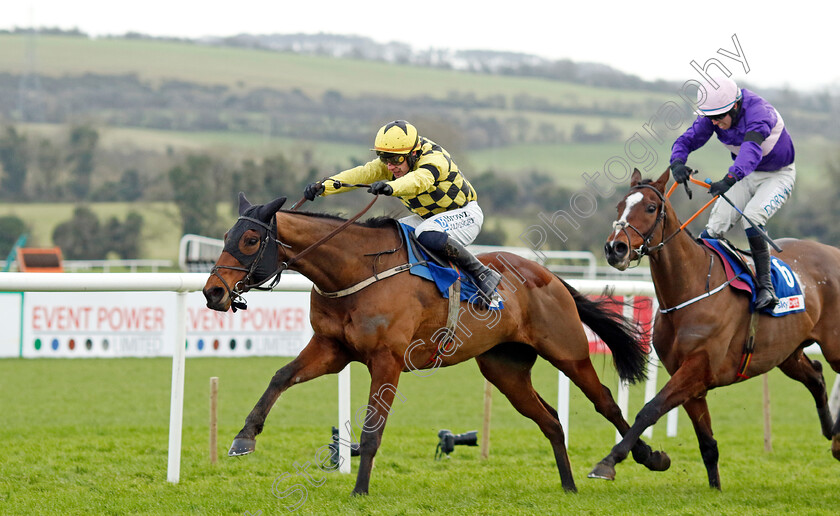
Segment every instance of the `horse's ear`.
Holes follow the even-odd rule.
[[[240,216],[242,215],[252,206],[245,196],[244,192],[239,192],[239,205],[238,212]]]
[[[288,198],[284,197],[280,197],[264,205],[262,205],[258,211],[257,216],[258,219],[266,223],[270,223],[272,219],[282,206]]]
[[[634,168],[634,170],[632,174],[631,175],[631,188],[637,185],[641,180],[642,179],[640,171],[636,168]]]
[[[670,168],[666,168],[662,175],[655,181],[655,185],[660,191],[664,192],[669,179],[670,179]]]

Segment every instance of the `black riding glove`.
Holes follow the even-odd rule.
[[[377,195],[385,195],[389,196],[393,194],[393,188],[385,181],[379,181],[372,183],[368,189],[368,192]]]
[[[713,196],[717,196],[723,194],[729,190],[737,181],[735,177],[728,173],[722,180],[712,183],[709,189],[709,193]]]
[[[670,166],[671,172],[675,181],[680,184],[683,184],[687,182],[691,172],[691,169],[687,167],[683,161],[679,160],[675,160]]]
[[[314,201],[315,198],[323,193],[325,189],[324,185],[319,182],[315,182],[307,185],[304,190],[304,197],[309,201]]]

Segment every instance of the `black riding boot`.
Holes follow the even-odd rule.
[[[770,254],[767,242],[759,235],[748,236],[748,240],[755,265],[756,277],[757,281],[756,310],[761,310],[765,308],[771,309],[777,305],[779,301],[774,291],[771,280],[770,258]]]
[[[478,289],[478,303],[481,308],[487,309],[491,303],[493,294],[501,279],[501,275],[486,266],[482,263],[463,246],[453,238],[448,237],[443,249],[445,256],[451,259],[471,276],[474,280]]]

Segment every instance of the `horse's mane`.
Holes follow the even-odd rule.
[[[381,228],[395,225],[395,219],[387,216],[376,216],[354,224],[365,227],[374,228]],[[333,220],[341,222],[345,222],[347,219],[338,215],[323,213],[313,212],[281,210],[282,212],[304,215],[312,217]]]

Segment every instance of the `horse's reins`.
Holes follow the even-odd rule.
[[[758,322],[758,311],[751,313],[748,336],[742,351],[742,355],[736,375],[737,381],[745,380],[749,378],[746,373],[755,349],[755,338]],[[709,274],[707,277],[706,292],[673,307],[659,309],[660,314],[667,314],[688,306],[713,295],[721,291],[733,281],[734,277],[712,290],[709,290],[709,279],[715,255],[711,254]],[[668,241],[681,231],[701,213],[717,200],[716,195],[679,227],[675,232],[653,248],[648,248],[646,239],[637,252],[646,250],[649,252],[659,249]],[[658,195],[662,201],[662,210],[663,214],[665,197],[669,198],[679,184],[675,182],[664,197],[656,188],[646,184],[636,186],[652,188]],[[688,180],[702,187],[709,188],[709,184],[695,179],[689,175]],[[649,233],[650,236],[657,225],[664,217],[659,217]],[[684,185],[690,199],[691,193],[686,182]],[[641,233],[632,224],[631,228],[644,238]]]
[[[644,256],[660,249],[669,241],[682,231],[704,211],[716,201],[717,197],[713,198],[705,204],[695,213],[689,218],[673,233],[665,238],[664,233],[664,223],[662,229],[663,238],[660,243],[652,247],[649,246],[650,241],[657,226],[665,220],[665,199],[670,197],[677,187],[679,183],[675,182],[664,196],[658,189],[651,185],[647,184],[638,184],[633,188],[648,188],[655,192],[660,199],[661,203],[661,209],[654,224],[648,232],[644,234],[632,225],[624,221],[616,221],[613,225],[614,229],[623,231],[629,242],[629,237],[626,230],[627,226],[642,238],[643,242],[639,248],[634,250],[637,254],[637,265]],[[689,176],[689,181],[706,188],[710,188],[708,184],[695,179]],[[692,196],[687,183],[683,183],[690,199]]]
[[[289,246],[276,238],[276,215],[271,224],[267,224],[251,217],[240,216],[238,220],[245,220],[259,225],[267,230],[266,237],[261,240],[260,247],[249,267],[215,266],[212,272],[222,283],[228,292],[233,310],[247,308],[246,302],[240,301],[243,290],[271,290],[279,283],[282,272],[288,269],[303,257],[335,236],[357,220],[370,209],[379,197],[377,194],[366,207],[326,235],[290,259],[286,250]],[[270,240],[274,240],[275,245],[283,250],[284,260],[280,261],[278,267],[263,280],[256,283],[246,283],[253,275],[255,269],[262,260]],[[247,274],[231,288],[217,271],[222,268],[244,272]],[[335,187],[368,187],[371,185],[359,184],[348,184],[338,181],[334,181]],[[292,206],[291,211],[295,211],[302,206],[306,200],[305,196]],[[265,287],[260,286],[272,279],[270,286]]]
[[[657,188],[649,184],[638,184],[634,187],[639,189],[646,188],[656,193],[661,202],[661,208],[654,223],[645,235],[639,229],[625,221],[616,221],[613,225],[614,229],[623,231],[629,243],[628,227],[638,234],[643,241],[639,248],[634,250],[637,255],[637,265],[645,255],[649,255],[663,247],[710,205],[714,202],[715,198],[708,202],[673,233],[664,237],[665,227],[664,221],[666,217],[665,206],[666,197],[670,196],[679,184],[675,182],[665,196]],[[660,308],[660,313],[665,314],[678,310],[710,296],[720,291],[733,281],[729,280],[710,291],[707,279],[706,291],[702,294],[670,308]],[[649,245],[658,224],[662,224],[662,239],[660,243],[653,246]],[[689,178],[694,182],[702,185],[708,188],[708,184]],[[711,255],[710,274],[714,258]]]

